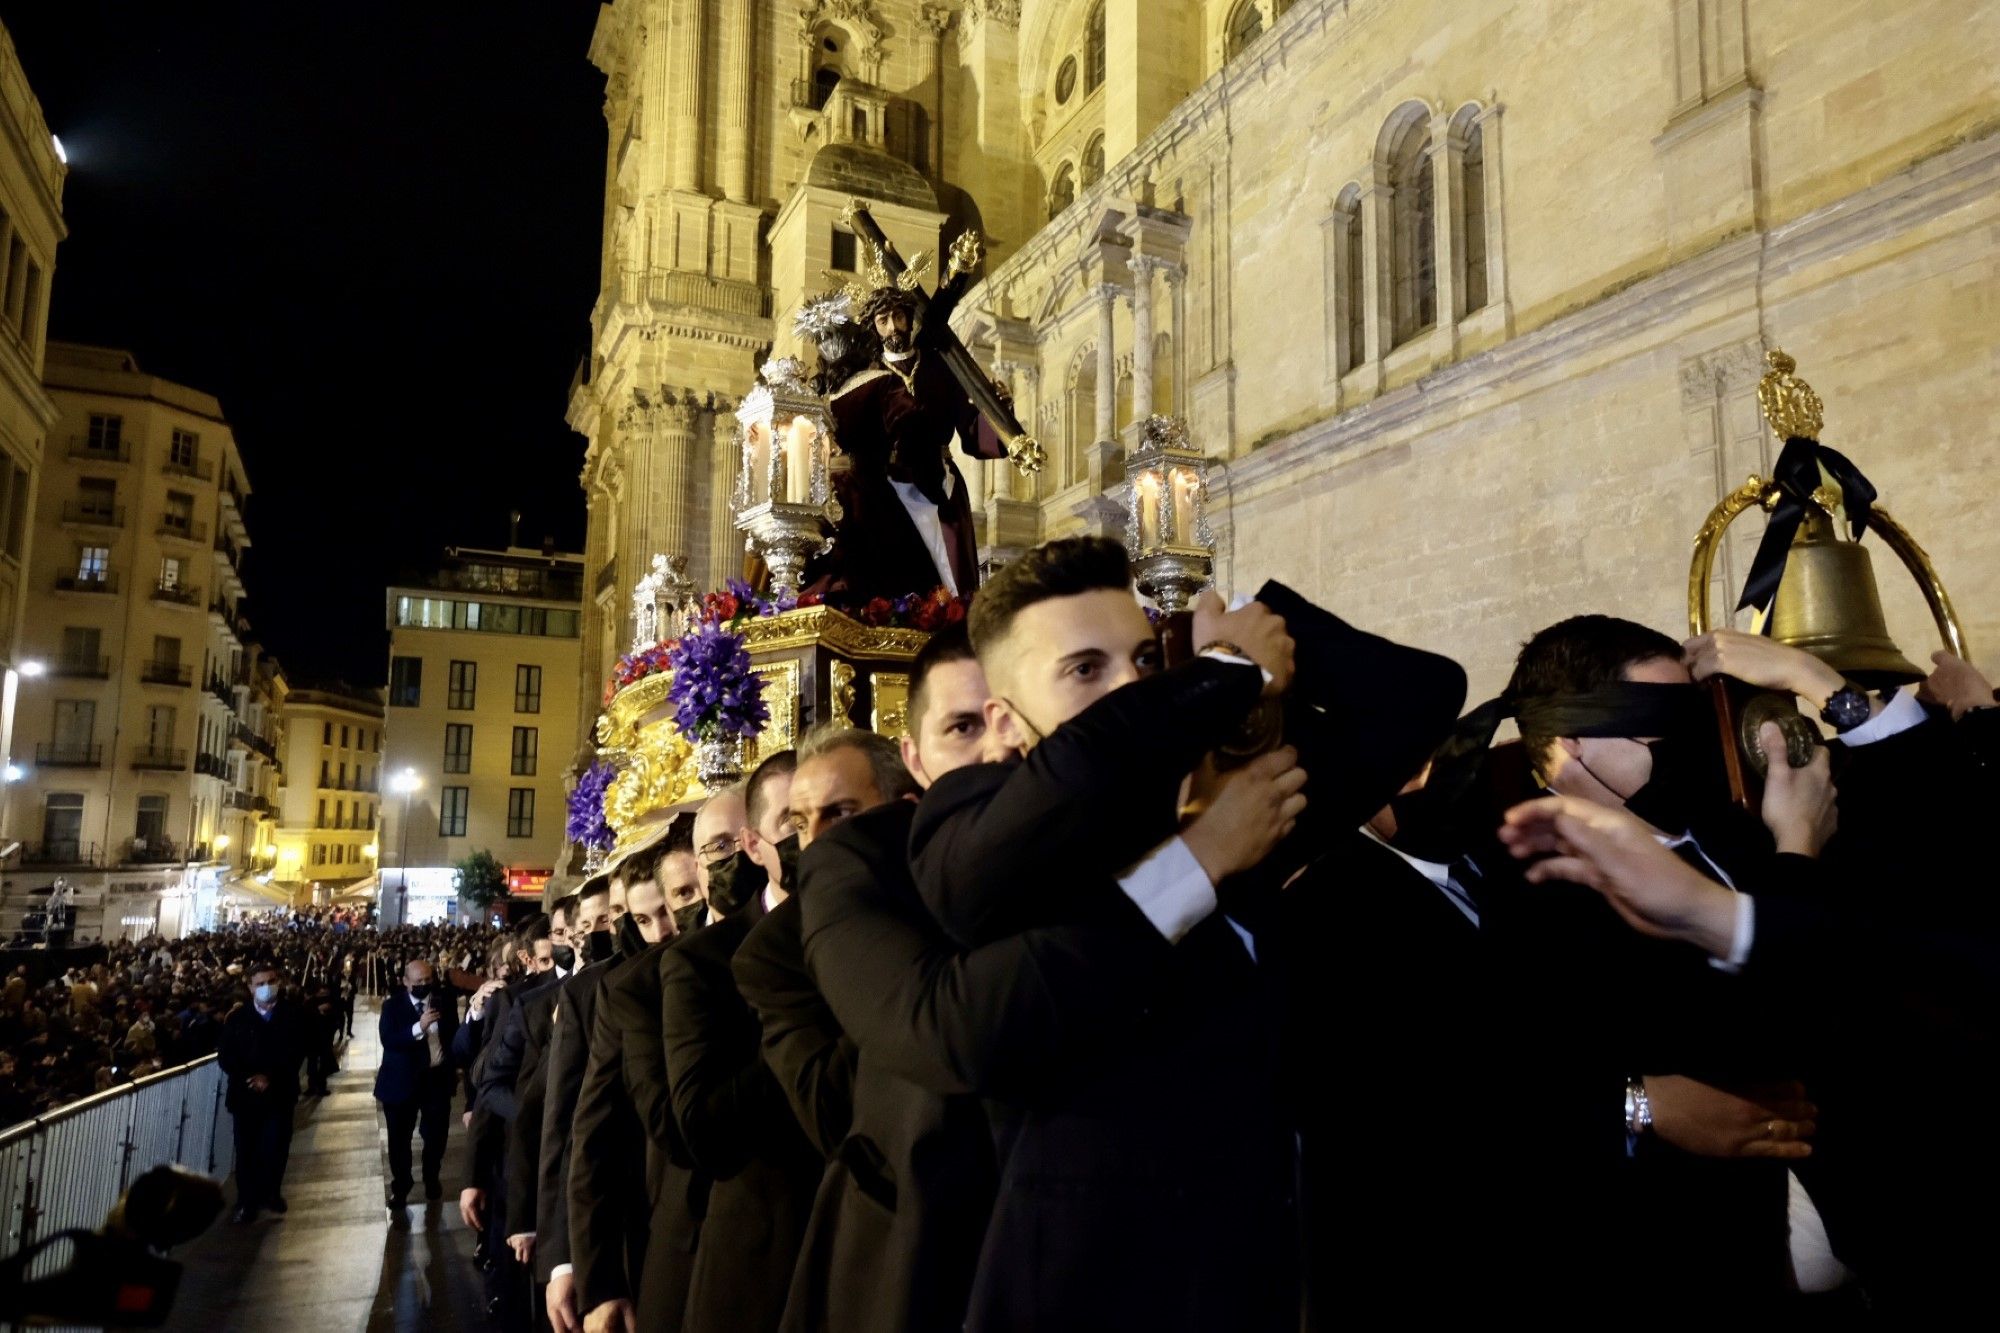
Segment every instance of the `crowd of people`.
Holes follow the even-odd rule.
[[[1350,1308],[1394,1310],[1398,1320],[1505,1313],[1903,1321],[1971,1307],[1994,1231],[1982,1205],[1995,1171],[1953,1118],[1987,1105],[1994,1085],[1995,911],[1970,848],[1995,796],[2000,713],[1991,683],[1946,654],[1920,689],[1869,689],[1770,639],[1722,630],[1685,643],[1611,615],[1576,615],[1529,636],[1502,697],[1467,712],[1461,665],[1357,630],[1275,584],[1236,611],[1207,596],[1192,614],[1189,659],[1167,666],[1119,545],[1082,538],[1037,547],[980,589],[965,628],[939,632],[914,663],[905,738],[822,727],[693,811],[630,840],[608,870],[498,942],[462,1014],[433,959],[413,960],[381,1020],[397,1203],[412,1190],[411,1127],[421,1125],[431,1195],[455,1076],[463,1072],[474,1164],[457,1202],[479,1239],[495,1326],[599,1330],[1286,1329],[1329,1327]],[[1747,762],[1770,758],[1761,794],[1732,792],[1708,681],[1719,676],[1790,696],[1826,737],[1789,758],[1776,725],[1757,731]]]

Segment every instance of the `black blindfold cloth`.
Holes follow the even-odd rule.
[[[1593,690],[1521,697],[1505,693],[1466,714],[1435,754],[1427,787],[1454,802],[1470,793],[1501,722],[1512,716],[1525,732],[1568,737],[1663,737],[1677,734],[1700,721],[1704,700],[1701,690],[1694,685],[1615,681]]]

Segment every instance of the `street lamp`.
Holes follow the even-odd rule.
[[[406,767],[392,779],[391,789],[403,796],[403,812],[401,833],[398,924],[407,924],[407,875],[408,855],[407,850],[412,796],[421,783],[414,769]]]
[[[25,678],[35,678],[44,675],[46,671],[46,665],[38,660],[28,660],[20,663],[16,669],[19,675]]]

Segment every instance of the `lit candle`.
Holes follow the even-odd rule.
[[[786,435],[786,480],[785,501],[794,505],[807,503],[811,478],[811,444],[815,431],[812,423],[804,416],[795,416]]]
[[[1159,543],[1161,493],[1157,474],[1148,472],[1140,475],[1138,479],[1139,491],[1139,547],[1142,552],[1154,550]]]
[[[748,502],[752,507],[766,502],[771,498],[773,481],[771,470],[775,463],[771,446],[771,436],[768,426],[760,422],[751,424],[748,429],[746,448],[746,466],[751,483],[748,489]]]
[[[1194,522],[1197,479],[1191,471],[1178,468],[1173,474],[1173,501],[1174,509],[1172,527],[1174,545],[1186,547],[1194,545]]]

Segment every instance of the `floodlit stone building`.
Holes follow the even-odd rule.
[[[1180,415],[1209,457],[1220,582],[1241,592],[1277,576],[1363,624],[1454,654],[1481,688],[1498,686],[1525,634],[1565,612],[1614,609],[1672,631],[1683,623],[1688,544],[1710,506],[1776,453],[1754,405],[1763,351],[1782,346],[1828,403],[1826,441],[1853,455],[1936,558],[1978,652],[2000,643],[2000,524],[1993,523],[2000,395],[1993,330],[2000,305],[2000,10],[1979,0],[1914,0],[1893,6],[1784,0],[1514,0],[963,0],[614,0],[603,7],[589,55],[608,79],[603,282],[569,418],[590,443],[582,475],[590,512],[580,708],[586,722],[626,631],[631,589],[653,551],[683,553],[707,586],[737,569],[742,545],[728,516],[734,408],[766,354],[791,350],[790,312],[857,260],[838,213],[850,195],[865,197],[901,249],[936,253],[966,226],[986,234],[989,259],[955,321],[1049,451],[1038,479],[993,464],[967,469],[990,557],[1066,532],[1120,530],[1122,458],[1149,411]],[[1914,586],[1878,559],[1893,630],[1915,656],[1935,641]],[[1740,587],[1757,525],[1746,523],[1718,562],[1718,586]]]

